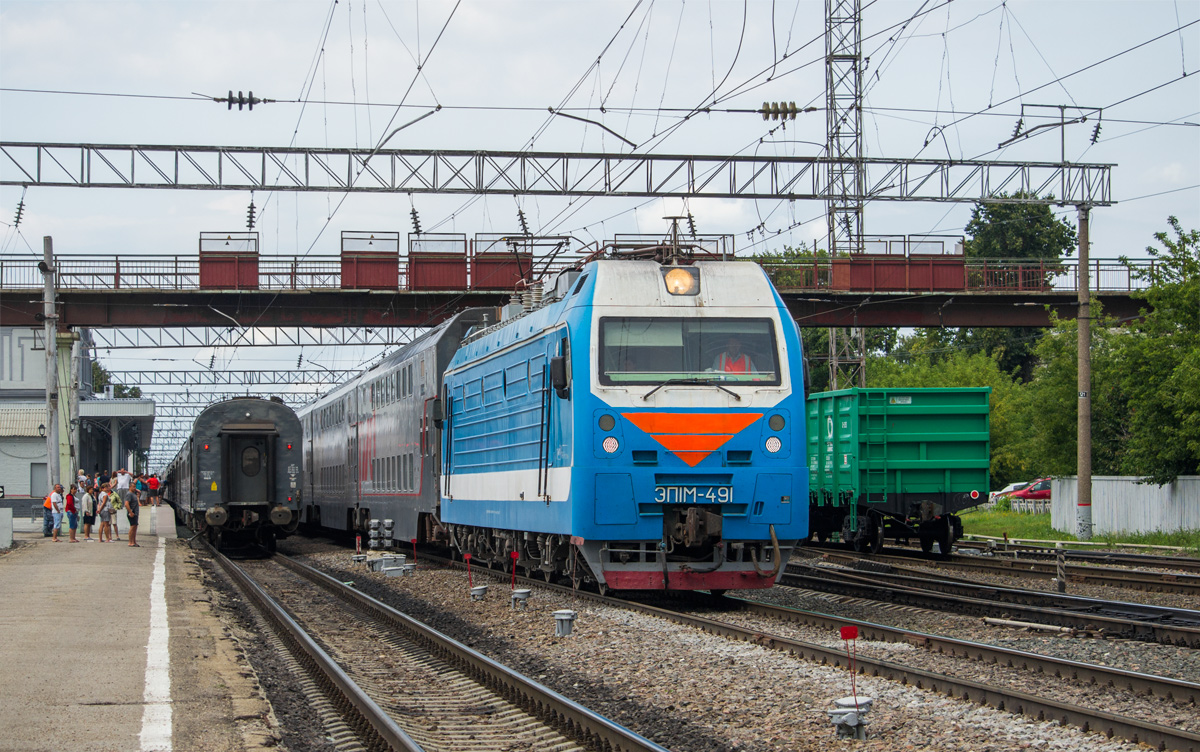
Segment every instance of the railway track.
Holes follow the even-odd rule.
[[[282,555],[256,562],[236,563],[210,550],[215,560],[273,627],[340,721],[340,728],[330,731],[342,749],[399,750],[403,752],[518,749],[543,749],[560,751],[607,750],[634,752],[666,752],[663,748],[339,581]],[[270,593],[286,598],[286,607]]]
[[[1194,706],[1200,701],[1200,684],[1061,659],[1029,652],[920,633],[737,598],[701,596],[682,596],[694,605],[711,609],[716,604],[734,604],[736,612],[834,629],[851,624],[859,626],[863,639],[907,644],[933,652],[985,664],[995,664],[1090,685],[1115,688]],[[856,661],[859,672],[1043,720],[1051,720],[1116,737],[1149,744],[1156,748],[1200,752],[1200,734],[1040,696],[1009,686],[996,686],[956,676],[858,655]],[[587,592],[518,576],[521,583],[564,593],[582,599],[658,617],[714,634],[793,654],[804,659],[838,667],[846,666],[847,656],[841,649],[769,633],[761,625],[745,626],[675,608]],[[476,567],[474,571],[508,583],[508,574]],[[462,564],[423,553],[423,559],[458,568]]]
[[[1172,556],[1111,551],[1093,551],[1067,548],[1063,550],[1067,561],[1094,564],[1156,569],[1175,569],[1200,575],[1200,559],[1183,556]],[[991,541],[987,542],[959,540],[955,545],[957,549],[975,551],[999,558],[1009,558],[1041,560],[1053,560],[1057,554],[1056,548]],[[917,549],[888,548],[889,553],[903,551],[906,556]]]
[[[890,549],[888,554],[865,555],[831,545],[805,545],[804,550],[817,552],[829,561],[850,561],[867,560],[899,566],[921,562],[951,571],[974,572],[1050,580],[1058,575],[1053,551],[1048,554],[1020,551],[1010,555],[990,555],[986,556],[954,554],[949,557],[933,559],[917,550]],[[1200,575],[1155,572],[1082,564],[1067,564],[1065,570],[1069,582],[1146,591],[1200,596]],[[1068,555],[1069,560],[1093,561],[1098,563],[1145,564],[1146,560],[1082,558]],[[1178,559],[1181,563],[1173,568],[1200,571],[1200,563],[1185,559]],[[1164,561],[1173,557],[1155,557],[1153,566],[1165,567],[1172,566]]]
[[[1200,647],[1200,612],[1139,604],[1117,602],[1010,588],[1002,588],[968,582],[931,578],[928,573],[914,571],[913,575],[874,571],[857,571],[792,563],[779,582],[787,586],[927,609],[985,617],[1005,618],[1074,629],[1080,631],[1180,646]]]

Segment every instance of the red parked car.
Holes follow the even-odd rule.
[[[1022,499],[1035,500],[1049,500],[1051,497],[1051,478],[1047,477],[1035,481],[1023,489],[1014,492],[1008,495],[1008,498],[1012,500]]]

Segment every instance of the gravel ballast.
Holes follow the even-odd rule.
[[[488,580],[491,592],[485,601],[470,601],[465,572],[421,568],[415,577],[388,578],[352,564],[349,552],[323,542],[292,539],[281,548],[430,625],[677,752],[741,750],[829,750],[833,744],[861,750],[970,750],[981,752],[1028,749],[1107,751],[1145,749],[1134,744],[1018,716],[879,679],[856,676],[856,693],[874,698],[867,741],[838,740],[825,712],[837,698],[851,695],[851,676],[848,670],[802,661],[782,653],[712,635],[656,618],[572,598],[535,587],[527,611],[514,611],[509,605],[507,584]],[[579,613],[572,636],[554,638],[554,610],[570,609]],[[911,609],[844,615],[885,623],[893,614],[919,620]],[[860,645],[859,650],[905,651],[900,645]],[[980,681],[989,681],[972,668],[961,674]],[[779,625],[771,631],[803,630],[795,625]],[[941,632],[925,622],[909,628]],[[978,621],[939,613],[938,618]],[[824,636],[825,644],[837,644],[836,637]],[[952,636],[974,639],[956,631]]]

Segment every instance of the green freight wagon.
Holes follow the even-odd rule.
[[[807,430],[810,485],[810,532],[823,542],[834,534],[858,550],[878,551],[886,538],[919,540],[924,551],[931,552],[935,541],[945,555],[963,532],[957,513],[986,501],[989,484],[990,440],[989,403],[990,387],[977,388],[857,388],[812,394],[807,399]]]

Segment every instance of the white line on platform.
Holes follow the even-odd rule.
[[[155,558],[150,597],[150,629],[147,647],[147,660],[145,676],[144,709],[140,739],[142,752],[172,752],[172,713],[170,680],[169,631],[167,608],[165,597],[165,537],[158,537],[158,548]]]

